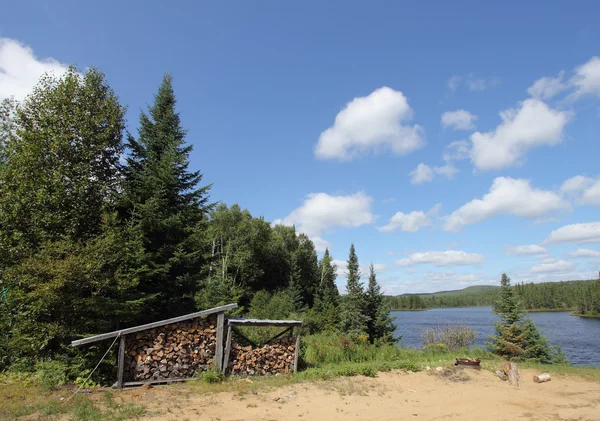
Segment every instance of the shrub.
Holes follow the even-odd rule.
[[[473,345],[478,334],[479,333],[467,325],[453,324],[447,324],[442,326],[438,325],[434,327],[425,328],[421,330],[421,338],[423,345],[429,348],[435,348],[435,345],[443,344],[449,350],[454,350],[469,347]]]
[[[38,362],[35,367],[36,371],[36,377],[43,389],[48,391],[53,389],[66,383],[68,379],[67,376],[68,367],[65,363],[55,360],[47,360],[49,361]]]

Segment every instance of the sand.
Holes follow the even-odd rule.
[[[547,383],[533,383],[532,376],[538,372],[522,370],[520,388],[514,388],[488,371],[463,370],[459,378],[445,378],[434,370],[429,372],[409,373],[398,371],[378,374],[377,378],[347,377],[324,382],[294,384],[274,389],[242,394],[234,392],[199,394],[182,387],[158,387],[142,390],[123,392],[127,398],[143,402],[148,410],[143,419],[158,420],[254,421],[283,420],[527,420],[600,420],[600,384],[573,377],[555,376]]]

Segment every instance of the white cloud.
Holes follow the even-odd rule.
[[[579,175],[568,179],[561,186],[560,191],[565,194],[573,196],[579,200],[582,204],[596,205],[600,205],[600,180],[585,176]]]
[[[514,256],[519,255],[534,255],[547,253],[547,249],[544,248],[538,245],[526,245],[522,246],[507,246],[507,253]]]
[[[449,111],[442,114],[441,118],[441,122],[444,128],[452,128],[456,130],[469,130],[474,128],[474,122],[479,117],[463,109],[460,109],[455,111]]]
[[[529,272],[532,274],[543,273],[557,273],[568,272],[574,269],[576,265],[574,263],[561,260],[559,261],[539,264],[532,267]]]
[[[444,152],[443,158],[445,161],[449,161],[467,159],[469,156],[470,150],[468,141],[461,140],[463,141],[454,141],[447,145]]]
[[[413,253],[406,258],[398,260],[395,263],[402,267],[410,266],[418,264],[431,264],[439,267],[452,266],[474,265],[480,263],[484,260],[484,255],[473,253],[469,253],[462,251],[457,251],[451,250],[449,251],[433,251],[417,253]]]
[[[488,86],[485,80],[481,79],[475,78],[471,76],[467,79],[466,83],[470,91],[482,91],[486,90]]]
[[[376,228],[380,231],[385,232],[390,232],[399,229],[405,232],[416,232],[421,228],[431,225],[431,217],[437,215],[442,205],[437,204],[428,211],[427,213],[422,211],[413,211],[409,213],[398,212],[390,218],[389,224]]]
[[[476,132],[471,137],[472,146],[471,153],[471,159],[477,169],[482,170],[498,170],[518,163],[530,149],[541,146],[550,146],[555,145],[561,141],[564,128],[569,120],[570,114],[564,111],[553,110],[543,102],[537,99],[527,99],[521,103],[519,108],[505,110],[500,113],[502,123],[493,131],[484,133]]]
[[[387,269],[387,265],[379,263],[374,263],[373,265],[376,273],[377,274],[385,272]]]
[[[35,56],[33,50],[29,47],[16,40],[5,38],[0,38],[0,101],[6,98],[13,96],[18,100],[23,100],[26,96],[38,82],[41,76],[45,73],[52,73],[58,77],[62,75],[68,69],[67,65],[61,63],[54,59],[50,58],[40,59]]]
[[[330,243],[326,240],[318,236],[314,236],[310,238],[314,244],[316,252],[323,252],[327,249],[330,249],[331,247]]]
[[[572,98],[577,98],[586,94],[588,94],[600,96],[600,55],[592,58],[589,61],[575,69],[575,73],[570,82],[577,90],[572,94]]]
[[[462,80],[462,76],[458,75],[454,75],[448,80],[447,85],[450,91],[455,91],[459,86]]]
[[[564,71],[561,71],[557,78],[551,77],[543,77],[535,81],[533,85],[527,90],[530,95],[535,98],[543,100],[547,100],[552,98],[569,87],[563,83]]]
[[[475,199],[465,204],[445,218],[444,231],[460,231],[464,226],[476,223],[500,214],[532,219],[537,219],[557,211],[570,208],[569,204],[562,199],[559,195],[551,191],[532,188],[528,180],[505,177],[496,177],[488,193],[480,199]]]
[[[361,191],[352,195],[342,195],[334,196],[324,193],[312,193],[308,195],[302,206],[292,211],[289,215],[282,219],[274,222],[274,224],[295,225],[299,232],[303,232],[312,238],[319,237],[324,232],[333,227],[358,227],[362,225],[374,223],[376,216],[371,213],[371,207],[373,199]]]
[[[411,180],[411,184],[421,184],[427,182],[431,182],[434,177],[434,173],[432,169],[427,165],[421,162],[414,170],[409,173]]]
[[[544,242],[546,244],[564,243],[583,244],[600,242],[600,222],[590,222],[586,223],[578,223],[564,226],[556,230],[552,231],[548,237]]]
[[[580,248],[573,252],[567,253],[567,256],[571,258],[583,258],[596,257],[600,257],[600,251],[597,251],[589,249],[584,249]]]
[[[452,163],[453,162],[447,162],[446,165],[438,167],[434,167],[433,169],[434,173],[445,177],[449,179],[453,179],[454,177],[459,171]]]
[[[350,160],[369,151],[381,151],[388,150],[397,155],[404,155],[424,146],[423,131],[419,125],[409,126],[401,123],[411,120],[413,113],[404,94],[387,87],[381,87],[365,97],[357,97],[347,104],[344,109],[337,114],[334,125],[321,133],[315,151],[317,157],[323,159],[329,159]]]

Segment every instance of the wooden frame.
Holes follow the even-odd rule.
[[[286,327],[286,329],[267,341],[268,344],[273,340],[280,337],[289,331],[291,332],[295,327],[296,331],[296,340],[294,353],[293,372],[296,374],[297,370],[300,340],[300,333],[303,322],[301,321],[289,320],[271,320],[249,319],[228,319],[228,325],[227,336],[225,348],[225,353],[221,371],[225,374],[228,367],[231,349],[232,337],[232,329],[236,326],[265,326]]]
[[[75,347],[107,339],[118,337],[120,338],[119,344],[117,366],[117,381],[114,387],[120,389],[124,386],[129,386],[153,383],[169,383],[175,381],[191,380],[189,379],[160,379],[141,382],[124,382],[125,354],[126,342],[126,338],[128,334],[134,333],[184,321],[192,319],[206,317],[215,314],[217,315],[216,334],[216,342],[214,363],[219,370],[223,370],[223,342],[225,319],[225,312],[237,308],[237,304],[229,304],[223,306],[156,322],[102,334],[78,340],[72,341],[71,345]]]

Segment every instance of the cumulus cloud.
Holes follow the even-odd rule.
[[[576,251],[567,253],[567,256],[571,258],[587,258],[600,257],[600,251],[595,251],[595,250],[579,248]]]
[[[451,251],[434,251],[414,253],[405,258],[397,260],[395,263],[402,267],[411,266],[419,264],[431,264],[439,267],[456,266],[463,266],[479,264],[484,260],[484,256],[480,254],[472,253],[461,251],[449,250]]]
[[[350,160],[362,154],[388,150],[397,155],[404,155],[424,146],[423,131],[419,125],[405,125],[401,123],[412,120],[413,112],[407,99],[402,92],[394,90],[388,87],[381,87],[367,96],[355,98],[346,105],[344,109],[337,114],[333,126],[321,133],[315,149],[316,156],[321,159],[327,159]]]
[[[531,219],[538,219],[551,213],[570,208],[569,204],[559,195],[551,191],[533,188],[528,180],[505,177],[496,177],[488,193],[480,199],[475,199],[465,204],[445,218],[444,230],[458,232],[467,225],[473,224],[498,215],[511,215]]]
[[[314,236],[310,238],[314,244],[316,252],[325,252],[326,249],[330,249],[331,247],[330,243],[326,240],[318,236]]]
[[[472,146],[470,156],[475,167],[480,170],[496,170],[511,166],[521,161],[528,151],[534,148],[542,146],[552,146],[557,144],[562,140],[564,128],[570,119],[570,113],[552,109],[543,102],[537,99],[531,98],[522,102],[519,108],[505,110],[500,113],[502,122],[495,130],[488,132],[475,132],[471,137]]]
[[[541,263],[532,267],[529,272],[532,274],[543,273],[557,273],[568,272],[574,269],[576,265],[574,263],[561,260],[553,262],[547,263]]]
[[[565,72],[561,71],[557,77],[543,77],[534,82],[532,86],[527,89],[528,93],[533,97],[542,100],[547,100],[552,98],[561,92],[567,89],[568,85],[563,82]]]
[[[389,224],[377,228],[379,231],[386,232],[394,231],[399,229],[405,232],[416,232],[420,229],[431,225],[431,218],[437,215],[442,205],[438,204],[426,212],[420,211],[413,211],[409,213],[398,212],[390,218]]]
[[[68,66],[52,58],[37,58],[31,48],[16,40],[5,38],[0,38],[0,101],[6,98],[13,96],[18,100],[24,99],[27,95],[38,82],[41,76],[45,73],[51,73],[58,77],[65,73],[68,68]]]
[[[572,95],[572,98],[578,98],[587,94],[600,96],[600,56],[594,56],[589,61],[575,69],[575,75],[571,78],[570,83],[575,87],[575,91]]]
[[[543,242],[546,244],[567,243],[577,244],[596,243],[600,242],[600,222],[590,222],[586,223],[580,223],[567,225],[551,232],[547,239]]]
[[[509,246],[505,249],[507,249],[507,254],[514,256],[523,255],[533,255],[544,254],[548,252],[547,249],[538,245],[523,245],[521,246]]]
[[[431,167],[421,162],[414,170],[409,173],[411,180],[411,184],[421,184],[427,182],[431,182],[434,177],[434,173]]]
[[[336,273],[340,278],[344,278],[348,275],[347,268],[347,261],[343,260],[335,259],[331,262],[336,265]],[[370,270],[369,265],[359,264],[359,271],[361,276],[361,280],[365,280],[365,278],[369,276]],[[388,270],[387,265],[380,263],[375,263],[373,264],[376,274],[380,274]]]
[[[474,128],[474,123],[478,116],[471,113],[463,109],[461,109],[454,111],[449,111],[442,114],[441,119],[442,126],[446,128],[452,128],[456,130],[469,130]]]
[[[447,145],[444,150],[443,159],[446,161],[450,161],[467,159],[469,156],[470,150],[468,141],[461,140],[463,141],[454,141]]]
[[[579,175],[568,179],[562,184],[560,191],[565,194],[570,195],[574,197],[584,204],[593,205],[600,205],[600,178],[596,179],[589,177]]]
[[[451,91],[456,91],[459,86],[462,80],[462,76],[458,75],[452,75],[454,76],[450,77],[447,83],[448,89]]]
[[[359,192],[351,195],[342,195],[334,196],[324,193],[312,193],[307,196],[302,206],[292,211],[289,215],[282,219],[276,220],[273,224],[295,225],[299,231],[304,233],[312,238],[318,237],[329,229],[335,227],[358,227],[362,225],[374,223],[376,216],[371,213],[371,207],[373,199],[363,192]]]

